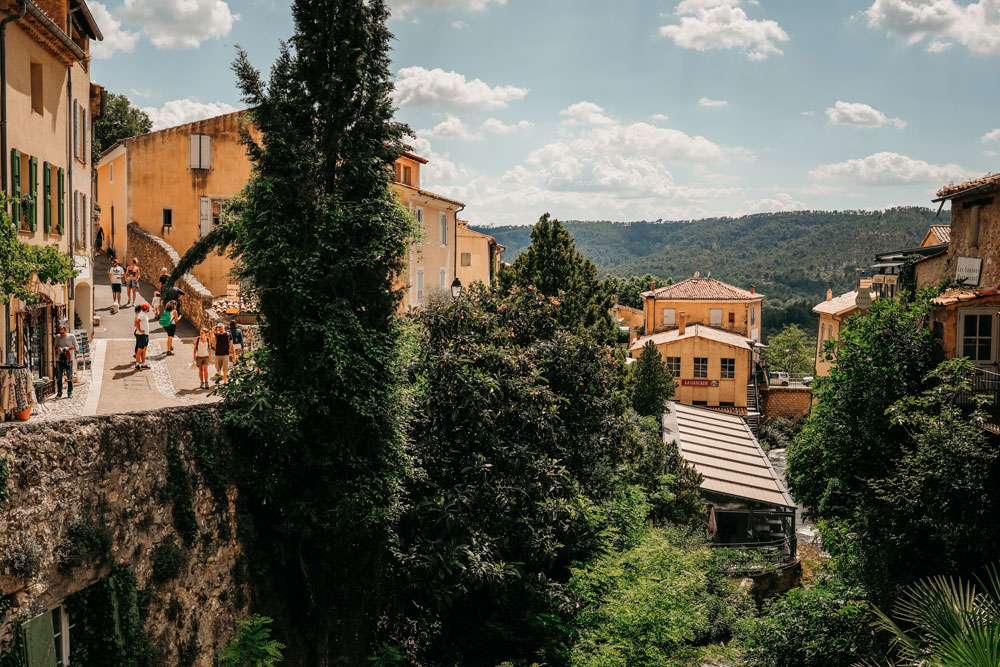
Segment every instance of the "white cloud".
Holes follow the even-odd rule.
[[[669,116],[665,114],[659,113],[655,113],[650,115],[650,119],[656,121],[661,122],[665,122],[669,120]]]
[[[880,152],[858,159],[852,159],[842,162],[822,165],[808,173],[812,179],[823,181],[844,181],[864,185],[892,185],[930,183],[944,183],[973,177],[975,173],[962,168],[956,164],[937,165],[896,153],[888,152]]]
[[[869,27],[883,29],[889,34],[905,38],[908,44],[916,44],[928,37],[932,38],[928,51],[936,54],[946,49],[947,39],[963,44],[973,53],[984,55],[1000,55],[1000,2],[996,0],[981,0],[962,5],[954,0],[876,0],[863,14],[867,17]]]
[[[129,31],[123,28],[121,22],[113,17],[104,4],[92,0],[89,6],[96,22],[99,26],[104,37],[103,41],[91,41],[91,55],[96,59],[104,59],[111,58],[117,52],[132,53],[140,36],[139,32]]]
[[[442,191],[441,187],[467,183],[477,177],[476,172],[469,166],[455,162],[448,153],[438,153],[434,151],[429,140],[419,136],[412,141],[411,151],[429,162],[421,167],[421,187],[441,192],[446,195],[448,191]]]
[[[460,30],[470,28],[469,24],[461,20],[457,20],[451,24],[452,28]]]
[[[488,118],[482,125],[482,130],[494,134],[498,134],[505,135],[533,129],[534,124],[529,121],[525,120],[510,124],[506,124],[495,118]]]
[[[744,202],[742,208],[747,213],[777,212],[788,211],[804,210],[808,208],[806,204],[796,200],[787,193],[778,193],[772,198],[765,198],[757,200],[749,200]]]
[[[804,111],[800,112],[801,115],[806,117],[810,117],[814,116],[814,111],[808,110],[810,111]]]
[[[237,108],[223,102],[207,103],[202,103],[187,99],[179,99],[166,102],[160,107],[143,107],[142,110],[148,114],[153,123],[152,130],[158,130],[237,111]]]
[[[951,49],[953,47],[953,43],[945,40],[935,39],[930,42],[926,50],[930,53],[941,53]]]
[[[985,150],[984,149],[983,154],[988,157],[997,157],[1000,153],[997,152],[999,151],[991,150]]]
[[[776,21],[749,19],[745,11],[739,7],[740,0],[684,0],[675,8],[675,14],[681,17],[678,24],[665,25],[660,28],[660,34],[673,40],[677,46],[702,51],[713,49],[741,49],[749,60],[763,60],[772,55],[782,55],[782,51],[776,46],[776,42],[788,41],[789,37]]]
[[[500,5],[506,5],[507,0],[390,0],[388,3],[394,14],[401,17],[415,10],[450,10],[483,11],[491,4]]]
[[[715,100],[705,97],[703,97],[698,100],[698,105],[705,107],[724,107],[728,106],[728,101],[722,100]]]
[[[906,122],[898,118],[889,118],[883,113],[866,104],[837,101],[834,107],[826,109],[826,113],[831,122],[836,125],[848,125],[866,128],[876,128],[891,124],[902,130],[906,126]]]
[[[567,119],[563,121],[563,125],[570,126],[580,126],[609,125],[614,123],[613,119],[606,115],[604,108],[596,104],[586,101],[581,101],[559,112],[563,116],[567,116]]]
[[[523,99],[529,90],[512,86],[491,86],[479,79],[467,80],[465,76],[453,71],[447,72],[438,68],[430,70],[417,66],[399,69],[397,76],[394,97],[398,106],[431,106],[456,110],[485,109],[493,109],[506,107],[508,102]]]
[[[998,128],[986,133],[981,139],[981,143],[986,143],[996,141],[1000,141],[1000,128]]]
[[[470,131],[469,126],[458,117],[451,114],[446,114],[446,119],[431,129],[420,129],[415,132],[420,136],[442,139],[477,140],[482,139],[482,135]]]
[[[207,39],[227,36],[240,16],[232,13],[225,0],[157,0],[153,2],[146,0],[125,0],[124,6],[115,13],[123,21],[132,25],[142,26],[142,33],[158,48],[195,48]]]

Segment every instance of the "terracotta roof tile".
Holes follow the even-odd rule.
[[[940,189],[937,193],[937,197],[952,197],[966,190],[985,185],[1000,185],[1000,173],[990,173],[982,177],[958,184],[951,184]]]
[[[642,293],[645,298],[651,294],[660,300],[705,300],[746,301],[763,299],[764,295],[750,292],[715,279],[707,278],[688,278],[677,283]]]
[[[932,300],[932,304],[939,306],[946,306],[990,296],[996,296],[999,291],[990,289],[962,289],[948,288],[939,296]]]
[[[946,244],[950,243],[951,227],[950,225],[930,225],[930,232],[938,242],[938,244]]]
[[[852,291],[836,297],[828,301],[824,301],[816,305],[812,310],[817,313],[835,315],[855,308],[855,300],[857,295],[857,291]],[[876,297],[876,293],[870,292],[873,301]]]
[[[687,325],[685,331],[682,335],[679,329],[674,329],[643,336],[636,338],[630,346],[630,350],[639,350],[650,340],[657,345],[668,342],[672,342],[693,337],[698,337],[723,343],[737,347],[751,348],[755,345],[753,340],[738,334],[700,324]]]

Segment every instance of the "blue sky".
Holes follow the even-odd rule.
[[[998,170],[1000,163],[1000,0],[417,0],[391,0],[398,116],[415,130],[414,150],[428,159],[421,186],[466,201],[468,218],[475,224],[530,224],[546,211],[564,219],[685,219],[778,210],[875,208],[928,203],[940,186]],[[108,39],[96,49],[93,79],[150,111],[158,126],[168,126],[240,107],[230,66],[237,43],[266,71],[292,27],[288,2],[262,0],[108,0],[89,3]]]

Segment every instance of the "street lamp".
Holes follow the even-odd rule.
[[[462,289],[462,284],[458,277],[456,276],[451,285],[451,293],[453,297],[457,299],[461,295]]]

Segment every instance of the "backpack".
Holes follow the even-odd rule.
[[[159,324],[164,327],[170,326],[172,320],[171,315],[172,311],[164,311],[161,315],[159,319]]]

